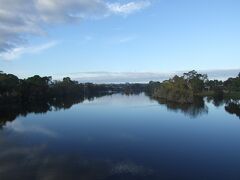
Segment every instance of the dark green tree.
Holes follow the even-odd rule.
[[[12,74],[10,74],[0,73],[0,94],[2,94],[4,96],[16,96],[18,91],[19,85],[20,79],[19,81],[18,77]]]
[[[49,90],[52,78],[50,77],[44,76],[46,77],[40,77],[39,75],[35,75],[35,76],[27,78],[27,79],[21,81],[21,92],[22,98],[27,99],[41,99],[48,98],[49,94]]]
[[[209,79],[208,78],[206,74],[202,74],[196,73],[198,72],[194,70],[192,71],[187,72],[189,73],[184,73],[183,75],[184,79],[186,79],[190,88],[192,89],[194,94],[202,92],[204,90],[204,86],[205,82]]]

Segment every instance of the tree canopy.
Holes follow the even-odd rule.
[[[148,88],[148,92],[152,96],[158,98],[164,98],[170,101],[173,101],[183,103],[189,103],[193,102],[194,95],[195,96],[201,96],[205,94],[212,94],[212,96],[223,97],[225,93],[226,94],[232,94],[233,91],[239,99],[240,97],[240,76],[239,78],[240,72],[239,75],[235,78],[230,78],[227,80],[223,82],[224,81],[214,80],[209,80],[207,75],[205,74],[201,74],[194,70],[193,70],[186,73],[185,74],[184,72],[182,76],[177,76],[177,75],[172,78],[161,83],[151,82],[149,84]]]

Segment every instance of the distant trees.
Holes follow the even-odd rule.
[[[16,76],[12,74],[8,74],[4,73],[1,70],[0,77],[0,97],[3,96],[16,96],[18,92],[19,89],[20,81],[17,76]]]
[[[41,77],[38,75],[36,75],[34,76],[20,81],[20,92],[21,98],[26,99],[32,100],[35,99],[40,99],[49,97],[50,88],[51,80],[53,78],[49,77]]]
[[[64,77],[62,81],[55,81],[51,84],[50,89],[51,95],[54,97],[61,97],[72,96],[76,96],[83,95],[83,85],[79,84],[77,81],[73,81],[68,77]]]
[[[7,74],[0,71],[0,99],[12,98],[14,100],[18,100],[27,102],[28,101],[40,101],[48,99],[52,99],[55,101],[57,98],[60,102],[63,98],[71,97],[71,98],[75,97],[81,99],[85,97],[92,97],[97,96],[108,93],[119,92],[130,93],[143,92],[147,86],[146,84],[102,84],[84,83],[80,83],[76,81],[72,80],[68,77],[65,77],[61,80],[57,80],[53,81],[51,76],[46,76],[42,77],[37,75],[24,79],[20,79],[16,76],[11,74]]]
[[[189,87],[193,92],[194,94],[202,92],[204,89],[204,85],[207,80],[208,80],[208,76],[206,74],[202,74],[196,73],[198,72],[194,70],[192,71],[187,72],[189,73],[185,73],[183,74],[183,78],[186,80]]]
[[[150,95],[154,93],[155,89],[161,85],[161,83],[159,81],[155,82],[154,81],[150,81],[146,90],[147,94],[149,94]]]
[[[206,90],[213,93],[213,97],[214,96],[218,98],[223,98],[224,92],[223,85],[223,81],[215,80],[210,80],[206,82],[205,85]]]
[[[126,94],[138,94],[142,92],[145,92],[147,87],[147,85],[145,84],[135,83],[129,84],[131,83],[127,83],[121,86],[123,86],[123,92]]]
[[[152,96],[155,98],[162,98],[167,100],[170,101],[182,103],[192,103],[193,101],[193,92],[190,85],[186,79],[185,80],[184,76],[178,77],[180,76],[174,76],[173,78],[169,79],[158,85],[156,85],[152,91]]]
[[[177,75],[172,78],[161,83],[156,84],[158,83],[150,82],[149,84],[149,88],[152,96],[156,98],[163,98],[169,100],[167,101],[172,101],[182,103],[192,103],[194,98],[194,95],[201,92],[204,88],[204,84],[207,80],[207,75],[198,74],[196,71],[191,71],[187,73],[185,73],[181,76],[177,76]]]
[[[223,81],[215,80],[210,80],[206,82],[205,85],[208,90],[215,90],[216,88],[223,87]]]
[[[183,74],[182,76],[174,76],[174,77],[162,82],[156,82],[150,81],[148,85],[138,83],[132,84],[128,83],[124,84],[104,84],[82,83],[72,80],[68,77],[66,77],[61,80],[53,81],[52,77],[46,76],[42,77],[38,75],[33,76],[26,79],[20,79],[16,76],[12,74],[7,74],[1,71],[0,72],[0,99],[7,98],[13,98],[14,100],[29,101],[48,99],[64,98],[69,97],[92,97],[106,92],[113,93],[120,92],[129,94],[136,93],[145,92],[151,96],[157,98],[164,98],[168,100],[183,103],[192,103],[194,96],[199,96],[210,95],[217,97],[222,97],[230,94],[234,94],[235,98],[240,98],[240,72],[236,78],[230,78],[225,81],[213,80],[208,80],[207,74],[200,74],[194,70]]]
[[[175,76],[161,83],[149,82],[148,91],[152,97],[159,98],[164,98],[168,100],[183,103],[189,103],[193,102],[193,96],[202,96],[205,94],[210,94],[215,97],[223,98],[224,94],[230,94],[235,91],[235,97],[240,98],[240,72],[236,78],[230,78],[224,82],[217,80],[208,80],[208,76],[206,74],[202,74],[196,73],[198,72],[194,70],[183,74],[182,76]]]
[[[240,76],[239,78],[240,72],[236,78],[230,78],[224,82],[224,86],[225,90],[227,90],[231,92],[234,91],[240,91]]]
[[[38,75],[33,76],[26,79],[20,79],[16,76],[11,74],[6,74],[1,71],[0,74],[0,98],[16,97],[18,99],[25,101],[41,100],[46,99],[59,97],[74,96],[83,96],[83,92],[84,88],[83,84],[80,84],[76,81],[72,81],[69,77],[65,77],[62,81],[52,81],[52,77],[47,76],[41,77]]]

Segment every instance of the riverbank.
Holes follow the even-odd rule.
[[[203,92],[196,94],[196,96],[203,97],[217,97],[222,96],[222,98],[227,99],[233,99],[237,100],[235,99],[240,99],[240,93],[239,91],[229,92],[223,92],[222,95],[218,94],[213,91],[203,91]]]

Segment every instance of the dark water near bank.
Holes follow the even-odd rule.
[[[46,104],[33,107],[2,107],[0,114],[0,180],[16,179],[31,180],[59,180],[63,179],[70,180],[153,180],[173,180],[177,179],[212,180],[240,180],[240,121],[238,112],[225,107],[225,102],[200,101],[190,106],[152,100],[143,94],[126,96],[127,95],[116,94],[83,101],[63,102],[54,108]]]

